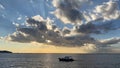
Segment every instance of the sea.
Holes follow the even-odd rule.
[[[11,53],[13,54],[9,53],[8,54],[6,53],[2,54],[0,54],[0,68],[120,68],[120,54],[115,54],[109,53],[111,54],[106,53],[108,54],[103,53],[93,54],[55,54],[57,53],[52,54],[44,53],[46,54],[41,53],[43,54],[36,53],[38,54],[24,53]],[[74,59],[76,60],[72,62],[62,62],[58,60],[59,57],[63,57],[65,56],[70,56]]]

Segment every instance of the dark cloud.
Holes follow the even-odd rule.
[[[88,24],[83,24],[79,26],[76,26],[76,31],[79,32],[86,33],[87,34],[91,33],[100,34],[101,33],[98,27],[97,26],[97,25],[90,23],[86,23]]]
[[[38,20],[32,18],[28,18],[26,21],[26,25],[23,27],[21,27],[17,28],[16,32],[15,32],[11,35],[7,36],[6,39],[9,40],[19,42],[26,43],[27,42],[31,42],[35,41],[41,43],[48,43],[47,39],[48,40],[50,40],[52,44],[55,43],[59,42],[61,39],[60,35],[56,32],[54,30],[58,28],[54,25],[50,25],[46,24],[49,22],[50,23],[49,21],[45,20],[38,21]],[[49,27],[52,27],[53,30],[50,30]]]
[[[79,20],[82,20],[83,17],[81,12],[75,9],[71,9],[67,10],[67,9],[62,11],[65,11],[63,12],[64,16],[68,18],[68,20],[69,20],[74,23],[74,22],[77,23],[81,21]],[[77,21],[78,19],[78,22]]]
[[[108,45],[115,44],[120,42],[120,38],[111,38],[113,39],[109,39],[102,41],[101,40],[102,45]]]
[[[114,22],[106,22],[102,24],[98,24],[100,23],[96,24],[89,22],[90,23],[79,25],[78,25],[74,28],[76,28],[76,32],[80,33],[78,32],[82,33],[89,34],[93,33],[94,34],[100,34],[105,33],[112,30],[116,30],[120,28],[119,27],[115,27],[114,24]]]
[[[72,46],[72,45],[75,46],[82,46],[87,43],[93,44],[97,41],[96,40],[88,35],[77,35],[73,36],[66,36],[65,39],[66,42],[65,41],[66,45],[68,44]],[[69,43],[66,43],[67,41]]]
[[[25,42],[23,43],[35,41],[40,42],[45,42],[45,40],[46,39],[42,38],[43,33],[42,35],[43,32],[40,33],[37,29],[27,28],[19,28],[14,34],[9,36],[9,38],[12,38],[9,40],[19,42]]]
[[[43,30],[43,31],[47,30],[47,26],[45,24],[47,23],[43,21],[38,21],[34,19],[30,18],[29,18],[25,21],[27,21],[27,24],[31,26],[39,29],[39,30]]]
[[[26,39],[30,37],[26,36],[25,36],[21,33],[15,33],[17,32],[13,33],[13,34],[8,36],[7,39],[8,40],[16,42],[26,43],[34,40],[30,39]]]
[[[65,0],[57,1],[53,0],[53,4],[55,8],[56,6],[56,10],[54,12],[55,16],[59,19],[65,23],[81,23],[82,19],[84,18],[83,15],[79,10],[79,9],[81,5],[82,1],[74,0]],[[84,2],[85,2],[85,1],[84,0]]]
[[[64,35],[66,34],[70,34],[71,30],[69,28],[65,27],[65,29],[64,27],[62,31]]]

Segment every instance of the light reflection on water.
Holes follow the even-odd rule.
[[[120,54],[0,54],[0,68],[120,68]],[[65,55],[71,56],[77,61],[69,62],[59,62],[57,58],[60,57],[67,56]]]

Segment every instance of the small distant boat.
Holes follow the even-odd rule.
[[[74,61],[74,59],[70,56],[64,56],[66,57],[59,58],[58,57],[59,61],[70,62]]]

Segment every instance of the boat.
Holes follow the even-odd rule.
[[[70,62],[74,61],[74,59],[70,56],[64,56],[66,57],[59,58],[58,57],[59,61]]]

